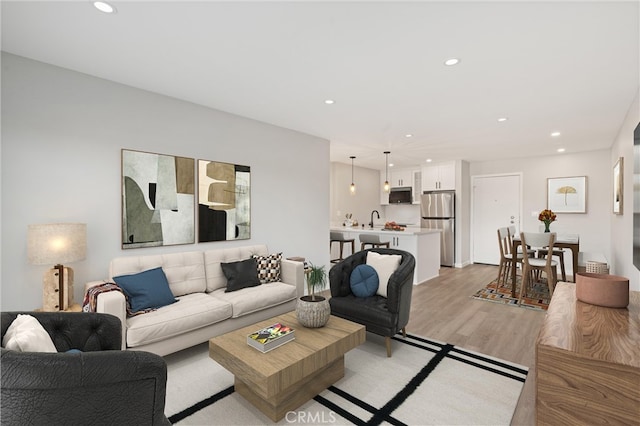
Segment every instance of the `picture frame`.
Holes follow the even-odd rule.
[[[251,239],[251,202],[250,198],[251,174],[250,166],[198,159],[198,242],[206,242]]]
[[[195,244],[195,159],[155,153],[122,149],[121,156],[122,202],[121,206],[122,228],[122,249],[189,244]]]
[[[556,177],[547,179],[547,208],[556,213],[586,213],[587,193],[587,176],[575,176],[573,177]]]
[[[613,169],[613,214],[623,215],[623,162],[624,158],[620,156]]]

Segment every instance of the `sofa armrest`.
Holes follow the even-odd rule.
[[[126,321],[127,317],[126,302],[124,294],[118,291],[110,291],[108,292],[100,293],[97,298],[96,303],[96,312],[110,314],[116,316],[120,320],[122,328],[122,343],[121,348],[126,350]],[[103,281],[92,281],[85,284],[85,293],[89,288],[106,283],[107,281],[101,280]]]
[[[295,286],[296,288],[297,297],[302,297],[304,294],[304,262],[293,261],[286,259],[281,259],[281,281],[284,283]]]

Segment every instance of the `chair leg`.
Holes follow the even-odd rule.
[[[403,326],[402,331],[403,338],[406,338],[406,327],[404,327]]]
[[[386,335],[385,340],[386,349],[387,353],[387,357],[391,357],[391,337]]]
[[[501,281],[504,277],[506,265],[505,267],[505,261],[502,259],[501,258],[499,265],[498,275],[497,280],[496,288],[500,287],[501,283]]]
[[[560,264],[561,268],[561,274],[562,280],[566,282],[566,275],[564,259],[564,254],[561,254],[559,257]]]
[[[522,304],[523,293],[525,288],[529,283],[531,279],[530,275],[532,271],[525,267],[523,270],[522,275],[522,279],[519,297],[518,302],[518,304]]]

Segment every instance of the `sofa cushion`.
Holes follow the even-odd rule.
[[[280,282],[274,282],[267,285],[245,288],[241,290],[233,292],[227,292],[223,289],[218,289],[209,294],[212,296],[229,303],[232,307],[232,317],[235,318],[239,317],[296,299],[296,287],[291,285]]]
[[[265,284],[267,283],[281,281],[281,266],[282,252],[265,256],[263,255],[253,255],[257,262],[258,276],[261,284]]]
[[[115,258],[110,262],[110,277],[121,275],[128,275],[159,267],[162,267],[172,292],[175,297],[191,293],[202,292],[206,291],[206,284],[204,262],[204,257],[202,251],[193,251],[155,255],[131,256]]]
[[[251,258],[240,261],[226,263],[222,263],[221,266],[224,274],[227,279],[227,286],[225,290],[227,292],[231,292],[250,287],[259,286],[260,284],[257,273],[257,264],[256,259]]]
[[[358,297],[369,297],[375,295],[379,285],[379,279],[376,271],[371,265],[361,264],[356,266],[351,273],[350,280],[350,287],[353,294]]]
[[[377,272],[379,279],[379,285],[376,294],[386,298],[387,296],[387,288],[389,277],[393,274],[400,264],[402,257],[401,255],[385,255],[370,251],[367,253],[366,264],[372,266]]]
[[[18,314],[5,333],[2,340],[2,346],[7,349],[22,352],[46,352],[55,353],[57,350],[50,336],[44,328],[36,318],[30,315],[22,314]]]
[[[135,274],[112,277],[116,283],[124,292],[130,305],[132,312],[136,312],[151,308],[158,308],[177,302],[171,291],[166,277],[161,267]]]
[[[227,263],[247,259],[255,255],[268,255],[267,245],[255,245],[253,246],[247,246],[210,250],[204,252],[204,266],[206,273],[206,291],[209,292],[218,289],[227,287],[227,280],[222,271],[221,263]]]
[[[180,302],[160,308],[155,311],[142,315],[131,317],[126,320],[127,326],[126,342],[128,347],[134,347],[162,340],[222,321],[231,317],[232,311],[231,304],[203,293],[194,293],[177,298]]]

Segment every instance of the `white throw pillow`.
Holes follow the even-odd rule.
[[[402,257],[401,255],[384,255],[371,251],[367,253],[367,258],[366,263],[374,268],[378,275],[379,279],[379,285],[376,294],[387,298],[387,288],[389,277],[393,274],[400,264]]]
[[[2,340],[2,346],[7,349],[22,352],[57,352],[56,348],[50,336],[36,318],[30,315],[18,314],[17,318],[13,321],[7,330]]]

